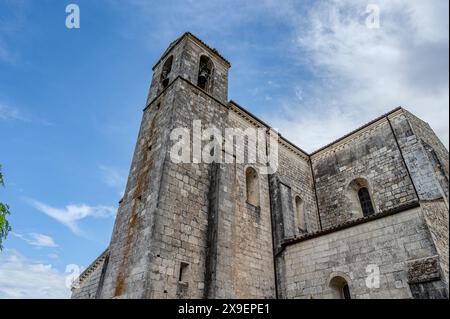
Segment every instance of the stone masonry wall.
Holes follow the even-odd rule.
[[[422,145],[428,157],[428,159],[435,173],[437,179],[442,190],[443,195],[448,205],[449,189],[449,155],[448,151],[428,124],[404,109],[404,113],[410,124],[413,132]]]
[[[413,187],[394,136],[386,119],[382,119],[367,128],[362,133],[358,133],[337,145],[333,145],[315,154],[311,158],[316,181],[316,187],[323,228],[328,228],[358,217],[362,217],[361,213],[353,209],[359,205],[351,196],[350,183],[357,178],[363,178],[367,180],[376,212],[380,212],[417,200]]]
[[[333,298],[333,291],[329,284],[331,279],[335,276],[341,276],[347,278],[352,299],[367,298],[412,298],[408,285],[408,261],[436,255],[436,251],[423,218],[420,208],[416,208],[345,229],[307,240],[286,247],[286,266],[287,298]],[[365,283],[369,274],[365,268],[371,264],[378,265],[380,272],[380,288],[368,288]]]
[[[110,245],[110,258],[100,296],[102,298],[145,298],[149,264],[153,256],[150,248],[151,240],[154,230],[154,213],[160,189],[160,182],[167,144],[169,123],[170,123],[175,91],[171,84],[160,97],[145,109],[137,142],[123,199],[120,204],[114,227]]]
[[[80,278],[76,281],[72,290],[72,299],[95,299],[97,296],[97,291],[99,286],[103,268],[106,256],[105,252],[89,267],[81,274]]]
[[[151,243],[150,251],[153,257],[148,272],[149,284],[147,290],[147,298],[175,298],[179,297],[194,298],[200,298],[204,296],[205,280],[206,248],[208,244],[207,239],[209,201],[208,196],[210,185],[210,163],[172,163],[169,152],[171,147],[177,142],[178,138],[172,142],[167,141],[168,147],[165,157],[165,162],[162,170],[161,191],[155,216],[154,232]],[[175,128],[185,128],[192,132],[193,120],[201,120],[206,127],[214,123],[219,127],[226,117],[226,108],[184,80],[180,79],[174,83],[177,92],[173,107],[171,124],[169,126],[170,131]],[[181,263],[187,264],[186,273],[186,282],[179,282]],[[191,142],[194,137],[190,134]]]
[[[275,261],[276,265],[277,289],[278,298],[285,298],[287,285],[285,272],[286,270],[285,255],[282,251],[281,245],[286,239],[304,235],[306,233],[314,232],[320,230],[320,225],[318,217],[317,210],[312,173],[308,157],[297,150],[293,150],[282,142],[279,144],[278,169],[276,173],[272,174],[269,178],[270,186],[271,208],[273,231]],[[299,196],[303,202],[303,213],[305,220],[306,231],[301,232],[297,226],[298,224],[295,200],[296,196]]]
[[[443,200],[435,200],[437,201],[423,202],[421,204],[423,213],[431,234],[432,238],[440,257],[439,260],[441,268],[447,287],[448,292],[449,274],[449,213],[445,203]]]
[[[422,200],[431,200],[442,197],[442,191],[433,168],[420,140],[420,139],[414,132],[406,115],[402,112],[389,117],[402,152],[403,156],[412,178],[419,197]]]
[[[169,82],[171,82],[176,79],[176,77],[182,73],[183,55],[183,45],[185,40],[182,40],[181,44],[171,48],[169,54],[163,58],[154,68],[151,82],[147,99],[146,105],[152,102],[161,92],[163,88],[161,81],[161,75],[164,63],[171,56],[173,57],[172,66],[171,72],[168,74]]]
[[[441,280],[442,274],[439,264],[439,256],[436,255],[412,261],[408,263],[408,281],[411,292],[414,299],[448,299],[448,285],[445,284],[445,281]]]
[[[228,101],[228,71],[229,65],[206,50],[204,48],[198,41],[190,36],[186,38],[185,47],[183,53],[183,63],[181,76],[196,85],[197,84],[197,80],[199,68],[199,63],[201,55],[206,55],[211,59],[214,65],[214,71],[212,80],[213,84],[213,91],[209,93],[221,102],[226,104]]]
[[[224,174],[233,181],[229,184],[231,194],[229,201],[232,207],[226,207],[227,202],[222,209],[222,225],[217,231],[222,238],[223,259],[219,262],[226,262],[228,267],[224,268],[232,282],[232,290],[222,291],[221,295],[233,298],[275,298],[275,284],[273,259],[272,236],[268,176],[260,173],[259,168],[264,164],[258,163],[246,163],[227,164],[223,166],[235,166]],[[250,166],[258,171],[259,193],[259,206],[255,207],[247,202],[246,187],[246,169]],[[228,126],[244,130],[248,128],[257,128],[258,124],[245,120],[231,110],[228,115]],[[243,152],[247,159],[248,147],[238,151]]]
[[[149,271],[147,293],[148,298],[168,298],[185,297],[190,298],[213,297],[257,297],[261,298],[274,297],[273,260],[271,242],[270,216],[267,177],[260,175],[260,207],[250,207],[245,200],[245,164],[235,164],[235,170],[225,170],[226,175],[217,179],[223,192],[214,195],[211,190],[214,177],[213,164],[201,163],[173,163],[167,152],[162,176],[160,197],[154,219],[154,230],[150,250],[153,257]],[[204,129],[213,125],[221,130],[229,124],[233,127],[245,127],[244,123],[233,122],[232,114],[228,120],[228,108],[207,95],[186,81],[181,79],[174,84],[177,91],[170,128],[186,128],[192,131],[193,120],[201,120]],[[211,212],[211,196],[220,196],[228,192],[230,196],[227,201],[220,201],[217,208],[218,221],[211,221],[208,217]],[[179,282],[182,263],[186,265],[186,282]],[[210,246],[218,246],[215,256],[210,256]],[[206,278],[206,264],[214,275]],[[214,241],[210,241],[209,232],[216,230]]]
[[[282,145],[279,145],[279,166],[276,174],[280,182],[290,188],[289,202],[287,207],[282,213],[286,215],[285,220],[289,222],[284,225],[285,229],[285,236],[288,237],[300,236],[301,234],[299,230],[296,226],[298,222],[295,215],[295,197],[299,196],[303,202],[306,227],[306,232],[314,232],[320,229],[317,210],[314,187],[311,168],[308,158],[304,155],[295,154],[293,151]]]

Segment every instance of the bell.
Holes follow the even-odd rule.
[[[199,76],[199,80],[200,80],[204,82],[206,82],[209,76],[206,70],[201,70]]]

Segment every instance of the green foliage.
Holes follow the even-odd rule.
[[[0,203],[0,252],[3,248],[3,245],[2,247],[3,240],[5,240],[8,234],[11,230],[11,227],[7,219],[7,215],[10,215],[9,207],[8,205],[1,202]],[[4,187],[4,181],[3,176],[1,170],[1,164],[0,167],[0,185]]]

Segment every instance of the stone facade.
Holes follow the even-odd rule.
[[[352,298],[412,298],[408,285],[408,262],[435,255],[436,251],[419,207],[385,217],[321,236],[315,239],[302,241],[286,247],[286,264],[287,298],[333,298],[335,293],[329,282],[335,277],[340,275],[347,280]],[[379,268],[380,278],[379,287],[366,286],[366,281],[372,269],[370,265],[374,265]]]
[[[261,174],[267,166],[264,162],[253,163],[247,159],[260,154],[249,146],[263,147],[265,155],[272,154],[273,141],[249,135],[230,149],[218,147],[227,144],[226,138],[217,142],[206,129],[213,127],[221,133],[230,127],[245,132],[257,129],[267,139],[271,128],[233,101],[228,101],[228,70],[231,64],[216,51],[190,33],[186,33],[171,44],[153,69],[153,76],[124,196],[120,203],[109,248],[80,277],[73,289],[73,298],[390,298],[448,298],[448,152],[427,124],[402,108],[398,108],[311,154],[305,152],[279,135],[276,140],[277,170]],[[193,145],[189,152],[175,154],[188,161],[173,161],[174,145],[184,136],[184,145]],[[205,145],[214,145],[207,153],[202,153]],[[217,160],[229,157],[231,162]],[[246,161],[238,160],[242,153]]]
[[[417,200],[413,185],[402,157],[401,152],[387,118],[383,118],[362,131],[349,137],[337,144],[315,153],[311,157],[314,174],[316,178],[316,186],[318,197],[319,210],[322,218],[322,227],[327,228],[354,218],[362,217],[358,204],[352,197],[351,182],[358,178],[366,180],[372,195],[373,204],[376,212],[381,212],[397,206],[412,202]]]

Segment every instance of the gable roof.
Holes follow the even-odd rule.
[[[211,53],[218,57],[219,58],[229,67],[231,67],[231,63],[220,54],[218,50],[209,46],[204,42],[200,39],[190,32],[186,32],[172,42],[162,55],[155,65],[153,67],[153,71],[159,63],[164,59],[177,44],[182,40],[187,37],[190,37],[200,44]]]

